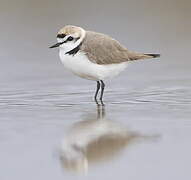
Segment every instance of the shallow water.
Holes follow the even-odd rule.
[[[79,80],[69,76],[63,80],[63,84],[59,73],[55,77],[44,81],[44,77],[40,75],[36,79],[31,76],[30,82],[20,76],[17,80],[13,80],[8,83],[5,80],[0,92],[0,147],[1,151],[0,156],[0,179],[4,180],[17,179],[85,179],[114,179],[126,177],[126,179],[188,179],[190,174],[191,158],[190,154],[191,148],[190,138],[191,134],[191,117],[190,113],[191,107],[191,82],[189,78],[180,78],[176,80],[151,77],[147,82],[142,79],[143,83],[139,80],[133,82],[132,78],[129,82],[124,74],[114,81],[114,84],[111,86],[112,81],[107,83],[105,95],[105,107],[98,106],[93,102],[92,97],[94,92],[95,84],[88,81]],[[130,85],[124,85],[119,82],[126,82]]]

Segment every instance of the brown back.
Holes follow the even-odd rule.
[[[98,64],[115,64],[133,60],[135,60],[147,58],[151,58],[150,56],[142,54],[143,53],[138,53],[130,51],[126,48],[122,46],[119,42],[104,34],[94,32],[90,31],[86,31],[86,35],[83,41],[82,45],[80,49],[81,51],[85,52],[89,59],[91,61]]]

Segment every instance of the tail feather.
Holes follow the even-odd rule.
[[[143,55],[150,56],[151,58],[155,58],[160,57],[160,54],[145,54]]]
[[[128,51],[128,57],[129,59],[128,60],[132,61],[136,60],[147,59],[160,57],[160,54],[156,54],[144,53],[139,53],[131,51]]]

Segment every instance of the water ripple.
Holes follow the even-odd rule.
[[[159,105],[164,106],[162,105],[181,106],[187,106],[191,107],[191,87],[167,88],[162,88],[164,89],[153,87],[148,87],[150,88],[135,90],[131,90],[121,89],[117,91],[106,91],[105,96],[105,104],[135,104],[139,105],[140,104]],[[12,91],[4,92],[0,92],[0,107],[7,106],[46,106],[65,107],[83,104],[93,103],[92,96],[94,93],[94,91],[86,91],[72,92],[74,93],[68,92],[46,92],[48,91],[43,92],[42,89],[39,93],[36,89],[36,91],[18,91],[10,92]]]

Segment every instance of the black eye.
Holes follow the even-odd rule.
[[[67,38],[67,41],[72,41],[74,38],[70,36]]]

